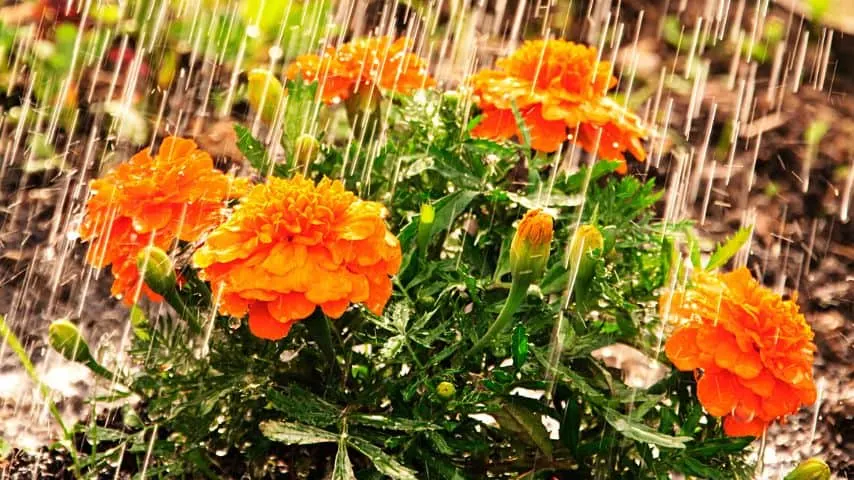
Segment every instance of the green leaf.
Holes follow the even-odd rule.
[[[321,427],[331,425],[337,422],[340,416],[340,408],[321,399],[314,394],[295,385],[291,385],[283,389],[268,389],[266,396],[272,407],[281,412],[289,419]]]
[[[375,414],[361,414],[357,413],[348,415],[348,421],[381,429],[388,430],[411,432],[415,432],[437,430],[438,426],[427,422]]]
[[[689,447],[686,451],[686,455],[694,457],[708,457],[717,455],[721,453],[733,453],[740,452],[754,441],[754,437],[726,437],[707,440],[696,446]]]
[[[722,266],[733,257],[750,238],[752,233],[752,227],[745,227],[740,229],[731,237],[722,244],[718,246],[709,259],[705,269],[710,271]]]
[[[0,460],[4,459],[11,453],[12,449],[12,448],[11,444],[4,439],[0,437]]]
[[[492,413],[493,417],[497,420],[502,429],[508,432],[522,435],[524,440],[538,447],[545,456],[551,459],[552,453],[552,444],[548,432],[545,428],[539,416],[525,407],[511,401],[507,401],[501,405],[501,409]]]
[[[271,421],[265,421],[260,424],[260,428],[265,437],[271,440],[277,441],[289,445],[303,445],[338,442],[339,435],[318,428],[303,424],[291,422]]]
[[[300,135],[308,132],[309,128],[316,116],[318,82],[308,83],[299,78],[285,82],[288,94],[283,123],[286,151],[292,154],[295,149],[295,142]]]
[[[660,433],[656,431],[644,424],[634,421],[630,418],[611,409],[605,408],[603,410],[606,421],[619,432],[626,437],[636,441],[655,445],[660,447],[667,448],[682,449],[686,448],[685,442],[693,440],[693,437],[683,436],[677,437]]]
[[[527,333],[525,327],[522,323],[518,323],[514,329],[511,340],[512,350],[512,355],[514,367],[518,369],[523,366],[527,359],[529,349]]]
[[[394,479],[403,480],[417,480],[416,472],[400,464],[392,457],[368,441],[358,437],[351,436],[347,438],[347,443],[370,459],[377,470],[381,473]]]
[[[481,193],[474,191],[462,190],[448,195],[437,201],[434,205],[435,218],[431,228],[429,237],[431,238],[448,228],[453,223],[454,219],[464,211],[472,200]],[[414,238],[420,218],[419,214],[412,219],[410,223],[401,230],[399,234],[399,238],[402,245],[407,246],[410,241]]]
[[[242,125],[235,123],[234,127],[237,137],[237,147],[247,159],[252,167],[256,169],[259,174],[263,176],[267,174],[270,167],[268,156],[266,150],[261,142],[253,136],[250,130]]]
[[[346,435],[341,435],[338,444],[338,449],[335,460],[332,476],[332,480],[357,480],[347,451]]]
[[[513,115],[518,129],[521,134],[521,138],[522,144],[526,149],[530,147],[531,143],[531,139],[529,129],[525,123],[520,111],[515,101],[513,101],[511,105]]]

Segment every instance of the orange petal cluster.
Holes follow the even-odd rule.
[[[391,295],[392,287],[390,276],[397,273],[401,262],[401,249],[397,238],[387,230],[384,220],[385,208],[379,203],[361,200],[346,190],[341,182],[324,179],[317,184],[300,176],[290,179],[270,178],[266,184],[255,186],[235,209],[232,216],[208,236],[204,244],[193,256],[194,264],[201,269],[200,276],[211,283],[221,313],[237,317],[249,314],[249,329],[257,337],[274,340],[285,337],[294,323],[311,315],[318,306],[330,317],[339,318],[351,303],[362,303],[374,313],[380,314]]]
[[[660,299],[660,308],[681,323],[667,341],[665,348],[667,356],[680,371],[702,371],[697,386],[697,397],[711,415],[724,418],[724,429],[729,436],[760,436],[767,426],[774,420],[796,412],[801,406],[815,403],[816,391],[812,370],[814,352],[813,333],[795,302],[785,300],[757,282],[745,267],[729,273],[717,274],[701,272],[694,276],[691,288],[666,295]]]
[[[518,110],[530,135],[531,147],[541,152],[555,152],[565,140],[571,140],[589,152],[595,152],[605,159],[622,161],[621,173],[626,171],[624,152],[628,151],[639,160],[644,160],[646,155],[640,140],[648,135],[639,118],[604,95],[618,83],[611,73],[610,62],[598,60],[595,48],[560,40],[539,40],[527,42],[509,57],[497,61],[498,70],[482,70],[469,79],[475,102],[482,111],[482,121],[471,131],[474,136],[496,139],[506,139],[514,136],[521,137],[513,111],[514,105]]]
[[[394,40],[390,37],[379,37],[362,39],[336,47],[328,47],[322,55],[300,55],[287,69],[287,77],[292,80],[300,76],[308,82],[319,81],[323,101],[328,104],[338,103],[346,99],[358,89],[376,86],[384,90],[406,94],[416,89],[429,87],[435,85],[435,80],[428,75],[426,62],[418,56],[410,52],[412,42],[404,37]]]
[[[198,148],[192,140],[168,137],[162,143],[156,156],[152,156],[146,148],[102,177],[91,182],[89,198],[80,231],[81,238],[91,242],[86,257],[88,263],[97,268],[103,268],[110,265],[114,278],[112,293],[131,305],[137,301],[142,290],[149,298],[158,301],[162,298],[142,283],[136,264],[136,256],[142,248],[152,244],[167,251],[176,240],[192,242],[221,222],[226,201],[239,196],[247,190],[249,183],[216,170],[211,156]]]

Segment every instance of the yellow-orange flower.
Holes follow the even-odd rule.
[[[538,151],[553,152],[566,140],[572,140],[584,148],[605,158],[625,161],[624,152],[628,151],[639,160],[644,160],[646,155],[640,140],[647,134],[638,117],[627,111],[605,96],[608,90],[616,85],[616,79],[610,73],[610,62],[597,60],[597,49],[561,40],[539,40],[527,42],[511,56],[497,61],[498,70],[483,70],[470,77],[474,100],[482,111],[482,120],[471,133],[476,136],[497,139],[521,136],[513,112],[514,105],[518,110],[530,135],[531,147]]]
[[[291,179],[270,178],[266,184],[255,186],[236,208],[232,216],[212,233],[192,258],[202,278],[211,282],[221,313],[237,317],[249,314],[249,329],[258,337],[275,340],[285,337],[294,323],[311,315],[318,306],[330,317],[339,318],[351,303],[361,303],[374,313],[380,314],[391,294],[392,288],[390,276],[397,273],[401,262],[401,250],[397,238],[387,230],[383,217],[386,209],[379,203],[361,200],[346,190],[341,182],[324,179],[316,185],[310,180],[297,176]]]
[[[167,250],[177,240],[193,242],[224,219],[222,211],[226,200],[239,196],[249,185],[243,180],[238,180],[215,169],[210,154],[198,149],[194,141],[173,137],[164,139],[156,156],[152,156],[146,148],[99,179],[93,180],[90,185],[91,196],[87,202],[85,215],[80,230],[81,238],[91,242],[87,255],[87,262],[99,269],[110,265],[114,278],[112,293],[123,298],[126,304],[135,303],[139,297],[139,288],[151,298],[159,301],[161,297],[141,284],[135,258],[142,248],[151,245]]]
[[[794,301],[787,301],[757,282],[745,267],[730,273],[716,274],[701,272],[694,276],[692,287],[661,297],[660,308],[681,323],[667,341],[665,348],[668,357],[678,369],[685,371],[702,371],[697,387],[697,397],[711,415],[724,418],[724,429],[731,436],[761,435],[767,425],[777,419],[796,412],[801,406],[815,403],[816,391],[812,370],[814,350],[813,333]]]
[[[514,277],[528,277],[530,281],[537,280],[541,277],[549,258],[551,242],[553,237],[553,218],[539,209],[528,210],[520,222],[511,243],[510,252],[510,267]]]
[[[426,61],[411,52],[411,41],[405,38],[394,40],[388,37],[362,39],[342,45],[338,48],[328,47],[322,55],[301,55],[287,69],[287,77],[292,80],[300,76],[308,82],[318,81],[324,102],[328,104],[338,103],[346,99],[356,90],[376,86],[384,90],[406,94],[416,89],[429,87],[435,84],[435,80],[428,75]]]

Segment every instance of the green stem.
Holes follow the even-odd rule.
[[[80,478],[80,469],[78,455],[72,439],[72,432],[67,428],[57,407],[50,394],[50,390],[48,386],[42,382],[24,347],[5,322],[5,317],[0,314],[0,335],[18,357],[31,380],[37,385],[40,392],[46,403],[51,414],[63,432],[64,444],[68,449],[73,461],[73,467],[76,477]]]
[[[174,289],[161,293],[166,300],[176,311],[180,317],[187,321],[191,331],[195,334],[200,334],[202,330],[201,327],[201,321],[197,310],[190,307],[186,304],[175,289]]]
[[[465,357],[471,357],[485,347],[500,333],[508,327],[519,308],[526,295],[530,281],[525,281],[528,279],[515,279],[511,285],[508,297],[499,315],[489,328],[486,333],[465,355]]]
[[[336,357],[332,339],[332,334],[329,321],[325,315],[321,314],[314,314],[304,321],[310,334],[320,348],[331,368],[335,368],[337,365]]]

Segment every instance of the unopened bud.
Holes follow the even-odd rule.
[[[49,327],[49,342],[53,349],[55,350],[68,360],[81,363],[86,363],[94,360],[87,344],[76,325],[66,319],[60,319],[53,321]]]
[[[600,231],[594,225],[580,225],[573,236],[569,246],[568,257],[570,274],[573,279],[573,291],[578,307],[585,307],[588,303],[591,283],[594,273],[596,261],[592,255],[593,251],[604,249],[604,239]]]
[[[451,382],[443,381],[438,384],[436,391],[440,398],[445,399],[449,399],[453,397],[456,392],[456,388]]]
[[[142,275],[145,282],[153,291],[161,295],[165,295],[174,290],[177,283],[177,279],[172,262],[168,255],[161,249],[153,246],[149,246],[140,251],[137,257],[137,266]]]
[[[294,165],[303,165],[310,164],[316,157],[320,148],[319,142],[312,136],[308,134],[302,134],[296,140],[294,148]]]
[[[265,123],[270,124],[274,122],[277,109],[284,95],[284,89],[280,81],[269,71],[262,69],[254,69],[248,75],[248,99],[251,106],[256,112],[260,112],[261,118]]]
[[[433,224],[435,220],[435,209],[431,204],[427,203],[421,205],[419,221],[417,232],[417,242],[419,251],[423,253],[426,249],[429,242]]]
[[[797,467],[784,477],[784,480],[829,480],[831,477],[831,471],[827,464],[822,460],[818,458],[810,458],[800,463]]]
[[[548,261],[553,233],[553,221],[552,217],[538,209],[527,212],[521,221],[513,238],[510,249],[510,267],[514,280],[524,278],[531,282],[537,281],[541,278]]]

